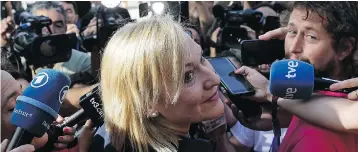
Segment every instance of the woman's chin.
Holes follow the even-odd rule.
[[[215,108],[213,108],[207,111],[206,114],[203,115],[203,120],[201,121],[212,120],[218,118],[224,114],[224,102],[223,104],[220,100],[220,102],[217,103],[219,104],[216,104]]]

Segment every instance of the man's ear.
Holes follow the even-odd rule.
[[[351,37],[350,38],[346,38],[342,39],[342,40],[338,47],[339,50],[337,54],[340,61],[344,60],[347,56],[349,56],[354,50],[352,49],[356,49],[355,46],[355,39]]]

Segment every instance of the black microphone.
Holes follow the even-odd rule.
[[[327,78],[315,78],[314,81],[314,90],[327,91],[332,91],[329,88],[332,84],[340,82],[340,81]],[[333,91],[331,92],[336,92],[343,93],[347,94],[356,90],[358,90],[358,87],[354,87],[352,88],[347,88],[339,90]]]
[[[101,99],[99,95],[99,86],[96,86],[96,87],[86,94],[80,98],[80,104],[82,108],[78,111],[66,119],[63,123],[59,125],[60,127],[69,126],[73,126],[84,120],[91,119],[95,127],[96,126],[100,126],[103,124],[103,120],[104,114],[102,108],[102,103]]]
[[[23,94],[16,99],[16,104],[13,114],[12,112],[11,123],[16,126],[17,126],[16,130],[6,149],[7,152],[19,146],[31,143],[33,137],[42,137],[44,134],[50,127],[53,121],[57,118],[59,109],[65,96],[69,89],[70,79],[65,75],[59,71],[50,69],[42,69],[37,75],[31,82],[29,86],[24,90]]]
[[[101,126],[103,123],[103,118],[102,103],[100,97],[98,93],[99,89],[97,85],[95,88],[81,97],[79,102],[82,108],[78,111],[66,119],[65,119],[63,123],[56,125],[52,125],[50,129],[47,131],[48,135],[48,141],[45,146],[36,151],[41,152],[45,152],[50,151],[54,149],[54,143],[57,141],[58,137],[63,135],[63,130],[65,126],[71,127],[77,124],[79,124],[89,119],[91,119],[95,127],[97,126]],[[72,147],[77,145],[77,136],[74,141],[70,143],[69,143],[67,148],[72,148]]]

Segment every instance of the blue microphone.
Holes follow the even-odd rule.
[[[17,98],[16,105],[13,113],[11,119],[11,123],[17,127],[15,132],[6,150],[9,151],[15,148],[25,144],[30,144],[34,136],[35,137],[42,137],[44,134],[50,127],[53,121],[57,118],[60,107],[69,89],[70,81],[69,77],[59,71],[51,69],[42,69],[37,75],[31,82],[29,86],[25,90],[22,95]]]
[[[310,98],[314,91],[330,91],[328,87],[334,83],[340,82],[339,81],[326,78],[316,78],[314,73],[314,69],[313,65],[307,63],[302,61],[296,60],[282,60],[274,62],[271,66],[270,77],[270,91],[272,95],[283,98],[290,99],[305,99]],[[347,94],[348,93],[358,89],[356,86],[355,88],[351,88],[334,91],[335,92]]]
[[[284,98],[291,99],[304,99],[309,98],[312,94],[314,87],[314,67],[310,64],[297,60],[283,60],[274,62],[271,66],[270,77],[270,91],[272,95]]]

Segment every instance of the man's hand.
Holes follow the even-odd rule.
[[[330,86],[330,90],[334,91],[347,88],[351,88],[358,87],[358,78],[353,78],[351,79],[345,80],[338,83],[333,84]],[[348,94],[348,99],[353,100],[357,100],[358,98],[358,90],[354,91]]]
[[[12,31],[14,31],[15,27],[15,24],[11,16],[8,16],[8,17],[2,20],[1,23],[0,29],[1,37],[0,44],[1,42],[1,47],[3,47],[7,45],[8,44],[8,40]]]
[[[82,131],[80,135],[78,140],[78,144],[79,152],[87,152],[90,150],[88,150],[94,134],[95,133],[93,128],[93,124],[91,120],[87,120],[85,124],[82,129]]]
[[[259,39],[262,40],[266,40],[277,39],[284,40],[286,35],[288,31],[288,28],[286,27],[283,27],[267,32],[263,35],[259,36]]]
[[[75,33],[77,38],[78,36],[79,38],[79,30],[75,24],[67,24],[67,27],[66,34]]]
[[[248,33],[248,37],[252,39],[256,39],[256,31],[251,28],[248,26],[244,25],[240,25],[240,27],[246,29],[247,33]]]
[[[260,65],[255,69],[261,72],[262,73],[269,73],[270,71],[271,65],[269,64],[264,64]]]
[[[269,80],[257,71],[254,69],[244,66],[242,66],[242,67],[236,70],[235,69],[235,74],[240,74],[244,76],[252,85],[255,89],[255,95],[253,96],[248,97],[249,99],[261,102],[270,101],[271,101],[272,97],[272,95],[269,91]]]
[[[97,28],[96,26],[97,22],[97,18],[95,17],[91,19],[90,22],[87,27],[82,33],[84,37],[90,36],[91,35],[95,35],[97,32]]]
[[[31,152],[35,151],[35,147],[34,146],[30,144],[25,144],[27,145],[23,145],[12,150],[9,152]],[[9,142],[9,141],[10,140],[6,139],[2,141],[1,146],[1,152],[5,152],[7,146]]]
[[[236,117],[235,117],[231,108],[230,108],[232,104],[224,104],[224,110],[226,122],[228,127],[230,128],[234,126],[237,122],[238,121]]]

